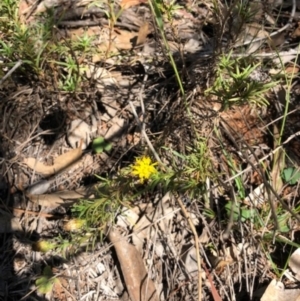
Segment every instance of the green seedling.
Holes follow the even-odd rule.
[[[35,283],[37,287],[37,289],[40,293],[45,294],[52,291],[52,289],[55,283],[59,282],[59,280],[58,279],[54,277],[54,275],[50,266],[46,266],[43,271],[43,275],[38,278]]]
[[[255,209],[249,209],[245,207],[241,207],[240,204],[235,204],[232,202],[228,202],[225,206],[226,214],[227,212],[228,218],[231,214],[232,209],[233,211],[233,221],[237,222],[238,221],[244,222],[247,220],[253,220],[256,214]]]
[[[291,167],[284,169],[282,175],[283,180],[287,183],[293,185],[297,184],[300,178],[300,172],[299,168]]]
[[[92,143],[92,148],[95,153],[99,154],[103,152],[104,151],[110,151],[112,148],[112,144],[108,142],[102,137],[97,137],[99,138],[94,139]]]

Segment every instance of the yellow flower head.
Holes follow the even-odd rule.
[[[137,158],[136,157],[135,163],[132,165],[131,170],[132,168],[131,174],[135,176],[138,176],[142,184],[145,181],[143,180],[149,179],[153,173],[154,174],[158,172],[154,166],[158,163],[152,163],[150,157],[143,156],[145,157]]]
[[[33,242],[32,248],[34,251],[41,252],[45,253],[55,248],[57,246],[54,243],[46,241],[47,240],[40,240],[34,243]]]

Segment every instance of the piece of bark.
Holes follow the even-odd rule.
[[[121,236],[119,232],[113,229],[109,231],[108,237],[113,244],[115,248],[119,262],[120,262],[121,268],[125,282],[131,301],[159,301],[153,281],[149,278],[143,262],[141,257],[139,253],[133,245],[127,242],[125,238]]]

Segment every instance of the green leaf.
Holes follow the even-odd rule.
[[[227,211],[227,216],[230,217],[231,211],[232,210],[233,210],[233,221],[238,221],[239,219],[243,222],[247,221],[246,220],[254,218],[255,214],[255,210],[254,209],[250,209],[240,208],[240,206],[239,204],[235,205],[233,202],[229,202],[225,205],[226,213]],[[233,209],[232,208],[232,206],[234,206]]]
[[[43,271],[43,276],[39,277],[36,281],[35,283],[37,287],[37,289],[40,293],[45,294],[51,291],[55,282],[58,279],[51,278],[54,276],[53,274],[50,266],[46,266]]]
[[[159,5],[161,5],[164,3],[160,0],[153,0],[155,1],[151,1],[150,4],[153,8],[155,17],[157,24],[161,31],[162,29],[163,31],[164,25],[163,19]]]
[[[255,215],[255,209],[242,209],[241,212],[241,220],[244,221],[248,219],[253,219]]]
[[[94,152],[98,154],[103,152],[104,151],[110,151],[112,148],[112,144],[108,142],[102,137],[97,137],[99,138],[94,139],[92,143],[92,148]]]
[[[226,212],[228,217],[230,217],[231,214],[231,210],[233,210],[233,221],[238,221],[240,208],[239,209],[239,205],[236,206],[233,202],[228,202],[225,206]],[[232,207],[233,205],[233,209]]]
[[[300,178],[300,170],[298,168],[292,167],[290,167],[283,170],[282,177],[284,181],[292,185],[296,184]]]

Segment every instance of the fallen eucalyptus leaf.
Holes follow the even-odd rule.
[[[113,229],[109,231],[108,237],[113,244],[116,251],[126,285],[131,301],[159,301],[157,294],[155,286],[153,282],[149,277],[146,270],[142,259],[139,253],[135,247],[131,244],[126,241],[126,238],[122,237],[120,233]]]
[[[82,155],[82,151],[81,146],[80,147],[65,153],[61,155],[54,159],[54,164],[51,166],[46,165],[43,163],[36,160],[38,159],[32,158],[26,158],[24,159],[24,163],[30,168],[36,171],[36,172],[45,176],[49,176],[57,173],[71,166],[71,164],[78,160]]]

